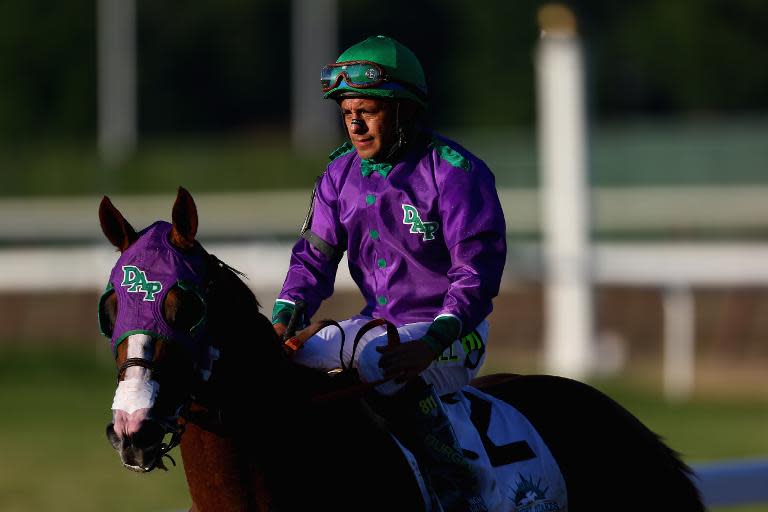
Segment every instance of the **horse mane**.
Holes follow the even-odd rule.
[[[211,328],[212,342],[228,352],[234,352],[240,357],[256,360],[250,362],[258,366],[265,357],[273,361],[285,360],[278,338],[269,320],[261,311],[261,305],[253,292],[246,284],[243,279],[246,275],[231,267],[214,256],[210,256],[209,271],[211,275],[208,293],[208,311]]]
[[[261,305],[253,292],[243,280],[246,276],[212,255],[212,284],[208,297],[210,323],[216,335],[214,342],[222,347],[228,362],[225,370],[230,377],[249,375],[251,387],[261,386],[265,383],[281,383],[281,388],[276,395],[287,394],[308,399],[313,390],[325,390],[331,385],[325,372],[295,364],[288,357],[283,350],[281,341],[273,329],[270,319],[261,312]]]
[[[211,281],[214,283],[222,283],[226,286],[225,291],[238,294],[238,298],[245,299],[245,306],[253,307],[257,310],[261,310],[261,305],[255,295],[242,279],[242,277],[248,278],[245,274],[227,264],[212,254],[208,254],[210,268],[209,270],[212,274]]]

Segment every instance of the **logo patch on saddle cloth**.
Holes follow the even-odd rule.
[[[162,283],[158,281],[151,281],[147,279],[146,272],[135,266],[127,265],[122,267],[123,273],[123,279],[120,286],[127,287],[127,293],[144,293],[143,301],[154,301],[156,294],[163,290]]]
[[[561,509],[557,503],[547,498],[546,494],[549,489],[542,484],[541,477],[534,482],[534,477],[530,474],[527,479],[524,475],[520,474],[517,484],[512,487],[513,494],[509,498],[516,504],[515,512],[559,512]]]

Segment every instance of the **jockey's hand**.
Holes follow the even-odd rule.
[[[285,301],[278,301],[275,302],[272,314],[272,325],[279,338],[282,339],[292,318],[297,313],[297,304],[299,310],[298,313],[299,317],[296,326],[299,329],[302,325],[303,319],[303,301],[297,301],[296,305]]]
[[[278,337],[282,340],[283,335],[287,329],[287,325],[283,323],[276,323],[272,325],[274,330],[277,333]]]
[[[433,350],[426,344],[420,340],[405,342],[395,346],[386,346],[376,347],[377,352],[382,353],[379,364],[383,371],[385,378],[394,378],[396,383],[402,383],[407,381],[416,377],[428,367],[436,357]]]

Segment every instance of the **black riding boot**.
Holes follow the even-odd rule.
[[[415,455],[423,471],[428,478],[445,512],[487,512],[488,509],[480,494],[478,480],[464,456],[453,428],[442,403],[431,385],[427,385],[420,377],[409,383],[388,401],[385,416],[392,424],[393,431]]]

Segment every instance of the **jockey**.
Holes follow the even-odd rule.
[[[363,382],[392,379],[377,387],[385,417],[417,457],[445,511],[486,511],[476,477],[470,470],[438,396],[455,392],[469,383],[484,362],[492,300],[497,294],[506,257],[505,223],[493,176],[486,164],[458,144],[425,128],[421,117],[427,105],[427,88],[422,66],[411,51],[390,37],[374,36],[347,49],[336,62],[322,68],[321,81],[324,97],[338,102],[348,141],[331,153],[328,167],[316,184],[311,207],[299,240],[293,248],[288,273],[274,307],[272,323],[282,336],[299,300],[307,304],[302,324],[316,312],[321,302],[332,294],[338,263],[346,250],[350,273],[367,303],[360,314],[340,323],[350,341],[371,318],[384,318],[397,326],[403,343],[390,349],[381,326],[362,337],[354,363]],[[337,329],[324,329],[307,341],[294,360],[309,367],[329,369],[338,367],[341,337]],[[346,344],[344,356],[351,357],[351,342]]]

